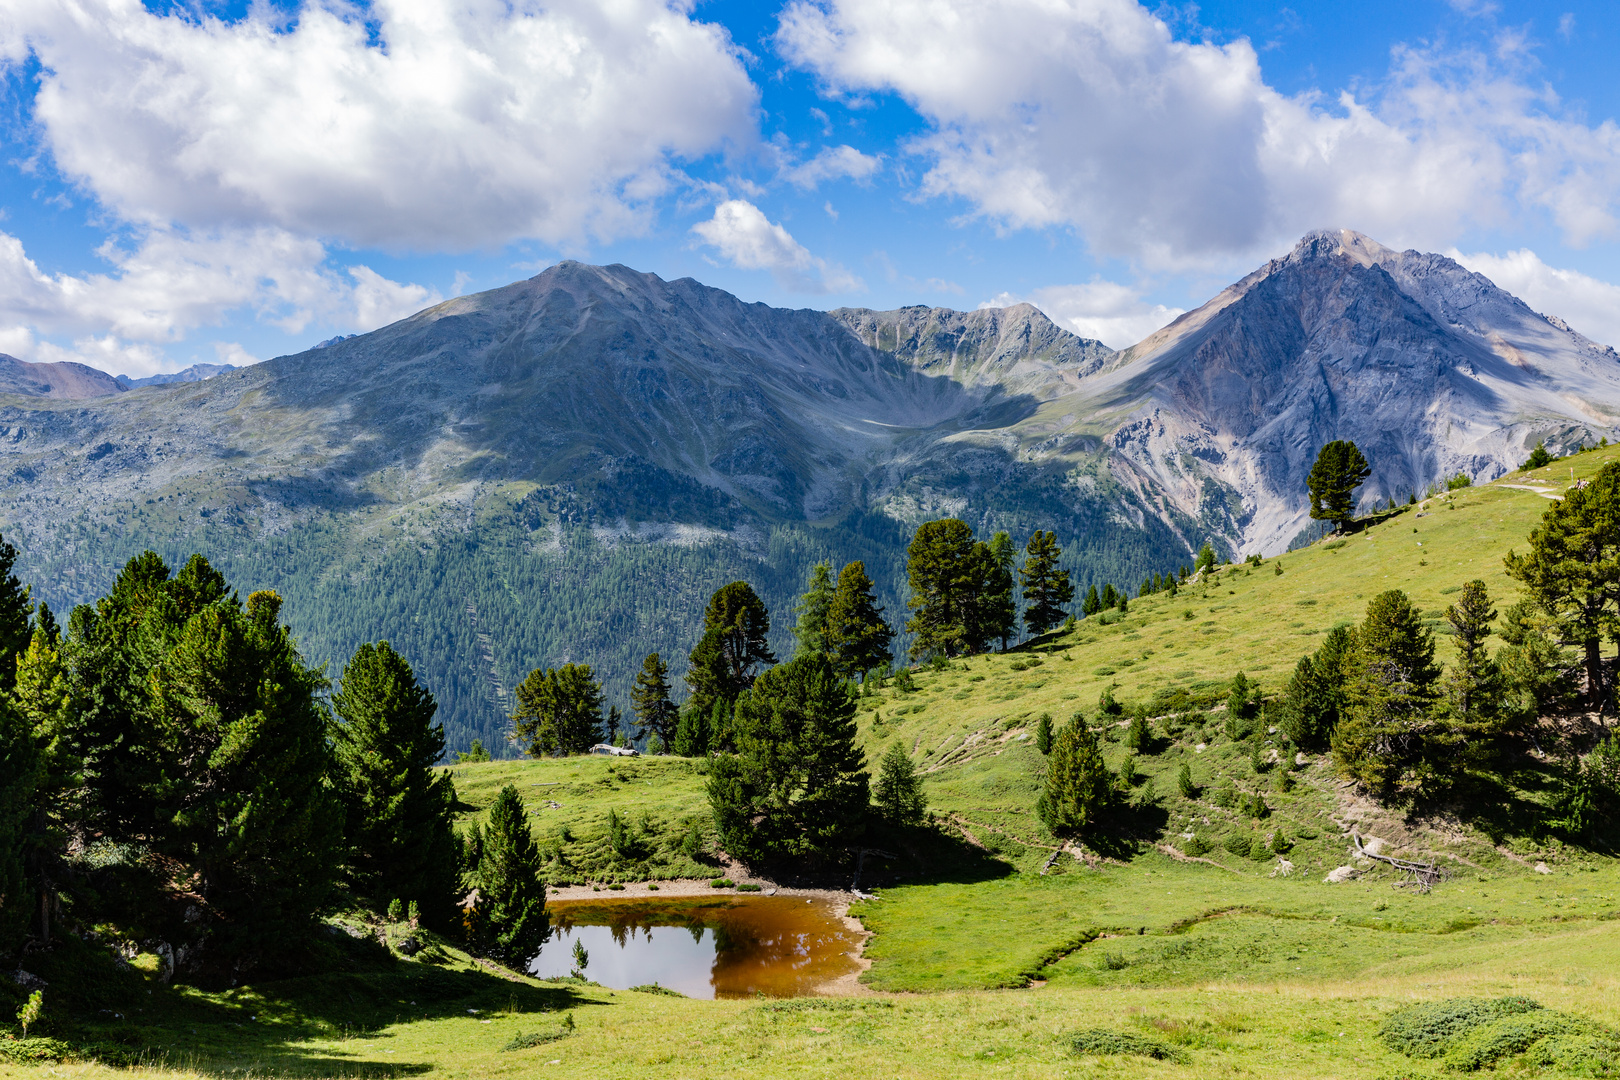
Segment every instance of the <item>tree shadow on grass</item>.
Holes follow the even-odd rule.
[[[439,1067],[439,1063],[396,1060],[388,1052],[389,1026],[413,1021],[463,1019],[492,1014],[541,1016],[610,1003],[585,998],[573,985],[530,985],[491,971],[447,968],[393,957],[373,941],[334,942],[338,962],[324,970],[288,978],[268,979],[213,993],[186,985],[151,986],[136,972],[118,965],[109,952],[73,939],[33,964],[48,981],[59,1012],[49,1034],[108,1064],[161,1066],[220,1076],[240,1075],[378,1077],[419,1075]],[[469,1051],[501,1050],[511,1032],[481,1038],[477,1032],[465,1039]]]

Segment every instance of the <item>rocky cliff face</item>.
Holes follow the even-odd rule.
[[[1221,520],[1244,551],[1281,551],[1306,523],[1304,478],[1321,444],[1336,438],[1353,439],[1367,455],[1375,471],[1361,492],[1362,505],[1407,495],[1458,471],[1486,481],[1517,467],[1538,438],[1564,448],[1612,434],[1620,418],[1620,357],[1440,255],[1392,251],[1359,234],[1350,231],[1309,234],[1287,257],[1273,261],[1118,357],[1083,389],[1093,411],[1112,420],[1111,445],[1143,478],[1213,526]]]

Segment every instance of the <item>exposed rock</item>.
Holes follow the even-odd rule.
[[[1553,873],[1552,872],[1545,862],[1538,861],[1533,868],[1536,873],[1545,875]]]
[[[1361,873],[1353,866],[1345,865],[1334,869],[1325,876],[1324,882],[1333,884],[1342,883],[1353,879]]]

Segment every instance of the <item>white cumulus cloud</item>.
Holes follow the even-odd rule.
[[[650,202],[670,188],[678,161],[710,154],[729,139],[751,139],[757,94],[725,29],[693,20],[679,0],[378,0],[361,8],[333,0],[308,0],[288,22],[271,6],[253,5],[239,22],[194,15],[184,4],[173,14],[153,14],[137,0],[13,0],[0,7],[0,58],[19,66],[31,53],[39,62],[39,86],[32,113],[44,144],[60,170],[129,222],[214,229],[268,226],[365,247],[460,250],[530,237],[561,245],[620,236],[643,229]]]
[[[1579,272],[1549,266],[1532,250],[1520,249],[1501,255],[1486,253],[1467,254],[1451,251],[1450,256],[1470,270],[1482,274],[1502,289],[1514,294],[1538,312],[1559,317],[1573,329],[1598,342],[1620,348],[1620,287]]]
[[[1096,279],[1086,284],[1048,286],[1034,290],[1026,297],[1004,292],[978,306],[982,307],[1004,307],[1021,302],[1031,302],[1056,323],[1083,337],[1099,340],[1114,349],[1122,349],[1136,343],[1181,315],[1183,309],[1148,303],[1138,290],[1115,282]]]
[[[155,230],[134,246],[104,245],[99,254],[113,267],[109,273],[49,274],[40,269],[17,237],[0,232],[0,350],[27,360],[75,360],[111,371],[142,375],[162,370],[168,362],[161,346],[182,340],[191,330],[220,322],[227,312],[247,307],[288,333],[299,333],[313,321],[366,332],[441,300],[437,291],[419,285],[396,283],[359,264],[338,272],[328,267],[322,244],[277,229],[262,228],[201,235]],[[51,339],[70,339],[70,347]]]
[[[964,199],[972,213],[1008,227],[1077,227],[1096,251],[1165,266],[1209,266],[1269,253],[1324,221],[1339,221],[1398,245],[1445,246],[1468,228],[1544,214],[1574,245],[1616,235],[1620,225],[1620,127],[1560,119],[1557,98],[1503,69],[1514,57],[1397,49],[1388,79],[1369,96],[1284,95],[1265,84],[1255,50],[1246,40],[1224,45],[1176,41],[1163,21],[1134,0],[818,0],[795,0],[784,12],[777,42],[787,59],[818,74],[831,94],[897,93],[929,121],[933,129],[911,146],[930,163],[921,183],[923,193]]]
[[[706,244],[713,247],[731,264],[742,269],[769,270],[780,286],[794,292],[819,294],[853,292],[863,288],[862,283],[841,266],[814,256],[791,236],[780,224],[771,222],[757,206],[745,200],[731,199],[718,204],[711,219],[693,226],[692,231]]]
[[[848,145],[825,148],[809,161],[784,169],[781,174],[789,183],[803,190],[812,190],[825,181],[849,178],[861,181],[870,178],[881,166],[881,157],[866,154]]]

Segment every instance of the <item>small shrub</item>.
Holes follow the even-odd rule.
[[[18,1022],[24,1038],[27,1038],[28,1028],[38,1020],[43,1009],[44,991],[36,989],[28,997],[18,1014]]]
[[[401,899],[395,898],[389,902],[386,911],[387,919],[391,922],[400,922],[403,916],[403,907]]]
[[[1238,794],[1235,787],[1230,780],[1225,780],[1217,789],[1211,800],[1218,806],[1229,809],[1235,806],[1238,801]]]
[[[1121,764],[1118,775],[1121,785],[1127,789],[1133,786],[1137,778],[1136,755],[1130,754],[1125,757]]]
[[[1290,851],[1293,846],[1292,842],[1288,840],[1282,831],[1278,829],[1273,834],[1270,846],[1272,852],[1278,855],[1283,855]]]
[[[727,888],[733,888],[735,884],[731,879],[723,877],[718,877],[709,881],[709,886],[716,889]]]
[[[1181,766],[1178,775],[1178,786],[1182,795],[1189,800],[1197,800],[1200,791],[1193,781],[1189,763],[1184,762]]]
[[[1037,751],[1044,756],[1050,753],[1054,734],[1053,721],[1050,713],[1043,711],[1037,722],[1035,739]]]
[[[762,887],[758,884],[745,882],[737,885],[735,889],[739,892],[760,892]]]
[[[1296,784],[1290,770],[1284,769],[1279,771],[1275,774],[1274,781],[1274,786],[1276,791],[1280,793],[1285,794],[1291,791]]]
[[[502,1048],[503,1052],[517,1051],[536,1047],[565,1038],[575,1033],[575,1024],[572,1013],[568,1013],[556,1027],[532,1033],[516,1035]]]
[[[909,667],[902,667],[895,673],[894,682],[896,690],[903,693],[908,693],[917,689]]]
[[[1199,834],[1195,834],[1192,838],[1185,843],[1185,851],[1189,856],[1203,856],[1213,849],[1209,841]]]
[[[1231,854],[1238,857],[1248,857],[1254,843],[1249,835],[1240,833],[1228,836],[1223,842],[1223,847]]]
[[[1272,763],[1262,740],[1257,737],[1253,740],[1250,751],[1250,762],[1255,775],[1262,775],[1270,770]]]
[[[1071,1051],[1077,1055],[1124,1055],[1141,1056],[1160,1061],[1180,1061],[1183,1055],[1166,1044],[1143,1036],[1099,1030],[1091,1030],[1077,1033],[1071,1040]]]
[[[679,992],[670,988],[665,988],[655,982],[650,984],[639,985],[628,988],[631,992],[637,992],[656,995],[679,997],[686,997]]]
[[[1009,666],[1009,670],[1015,672],[1022,672],[1027,670],[1028,665],[1023,661],[1014,661]]]
[[[1146,752],[1150,750],[1153,740],[1151,726],[1145,717],[1138,715],[1131,720],[1126,736],[1125,745],[1131,750],[1138,753]]]
[[[1122,715],[1123,707],[1115,698],[1112,692],[1112,688],[1105,688],[1099,698],[1098,710],[1101,717],[1116,717]]]
[[[1098,962],[1099,969],[1110,971],[1122,970],[1129,966],[1129,960],[1121,953],[1107,951],[1102,954]]]

